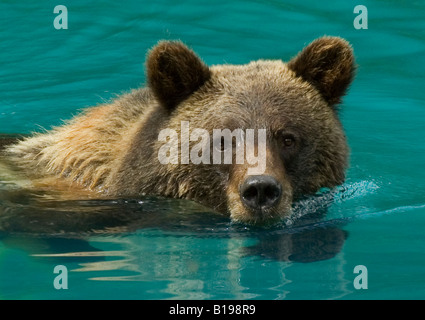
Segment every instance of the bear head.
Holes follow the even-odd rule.
[[[355,71],[354,56],[351,46],[343,39],[336,37],[323,37],[314,41],[287,63],[280,60],[261,60],[242,65],[224,65],[208,66],[190,49],[178,41],[162,41],[149,52],[146,65],[149,86],[159,104],[166,111],[167,119],[161,126],[177,134],[156,142],[155,151],[160,154],[165,141],[179,143],[174,160],[162,164],[158,155],[159,176],[166,177],[168,186],[162,188],[164,195],[194,200],[220,212],[229,213],[232,220],[253,223],[263,223],[280,219],[290,214],[293,201],[302,196],[314,193],[324,187],[331,188],[343,182],[348,161],[349,150],[339,117],[338,105],[352,80]],[[218,130],[231,132],[230,145],[224,141]],[[235,151],[238,144],[244,147],[239,156]],[[223,161],[230,146],[230,150],[228,162]],[[222,153],[221,162],[213,158]],[[248,144],[248,135],[254,143]]]

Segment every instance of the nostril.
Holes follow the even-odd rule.
[[[243,192],[242,196],[245,200],[250,201],[256,201],[256,200],[259,196],[257,188],[255,186],[251,185],[252,186],[247,187]]]
[[[250,176],[244,183],[241,187],[240,191],[242,200],[246,205],[254,209],[262,209],[269,208],[275,206],[279,202],[281,195],[281,184],[277,180],[270,176]]]
[[[267,184],[262,186],[262,190],[260,193],[259,201],[259,205],[262,207],[271,207],[275,205],[278,201],[280,199],[281,191],[280,184]]]
[[[271,201],[272,201],[275,199],[280,197],[280,191],[278,187],[274,185],[269,185],[264,188],[264,196],[267,201],[267,199]]]

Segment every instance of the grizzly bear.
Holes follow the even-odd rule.
[[[247,223],[264,223],[279,220],[290,215],[293,201],[304,195],[312,194],[324,187],[331,188],[343,183],[348,160],[348,148],[345,135],[338,115],[338,106],[353,78],[355,67],[352,47],[344,40],[337,37],[323,37],[314,41],[287,63],[280,60],[259,60],[243,65],[222,65],[208,66],[190,49],[179,41],[161,41],[148,54],[146,63],[148,87],[135,90],[116,99],[110,103],[89,108],[63,125],[25,139],[7,148],[7,156],[26,173],[34,184],[64,184],[96,193],[101,197],[122,197],[154,195],[194,200],[220,213],[228,214],[232,220]],[[222,135],[220,143],[200,146],[199,139],[188,139],[184,146],[182,124],[212,136],[216,129],[259,133],[250,151],[265,160],[263,169],[253,174],[248,171],[255,165],[248,161],[219,162],[206,159],[226,150]],[[202,161],[187,161],[187,149],[195,157],[204,152]],[[164,128],[177,134],[166,136],[162,135]],[[161,161],[159,154],[170,157],[168,162]],[[248,148],[239,160],[247,160]],[[164,148],[173,141],[177,147]],[[232,136],[231,147],[235,146],[236,137]],[[260,147],[260,132],[264,133]],[[237,155],[232,150],[231,158]]]

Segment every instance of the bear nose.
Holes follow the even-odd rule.
[[[277,204],[281,198],[282,190],[281,184],[277,180],[271,176],[250,176],[245,180],[240,189],[240,193],[243,203],[249,207],[253,209],[259,210],[271,208]]]

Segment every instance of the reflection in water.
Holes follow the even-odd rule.
[[[347,237],[347,232],[336,227],[326,227],[324,228],[317,228],[294,233],[286,233],[268,236],[260,236],[257,244],[249,247],[245,250],[248,254],[260,256],[264,258],[281,261],[308,262],[330,259],[339,253]]]
[[[292,262],[309,262],[317,260],[329,259],[337,254],[343,244],[344,238],[338,238],[344,231],[336,229],[320,228],[291,233],[274,230],[270,236],[257,232],[237,230],[229,231],[228,235],[223,231],[219,231],[217,236],[207,232],[191,233],[187,232],[163,231],[156,229],[143,229],[124,235],[111,235],[91,236],[87,240],[51,238],[46,237],[29,239],[22,236],[8,236],[3,239],[6,246],[24,249],[30,253],[35,260],[51,266],[66,265],[72,274],[84,274],[89,280],[99,282],[134,282],[139,291],[146,289],[146,294],[138,293],[137,298],[144,297],[154,298],[149,291],[160,293],[162,298],[166,297],[184,299],[207,299],[219,297],[223,299],[240,299],[261,298],[260,292],[274,292],[277,298],[284,298],[289,292],[287,286],[292,282],[291,270]],[[324,283],[341,283],[337,270],[328,270],[320,280]],[[264,279],[259,283],[255,282],[257,278]],[[273,263],[276,259],[283,262]],[[328,268],[337,264],[333,263]]]

